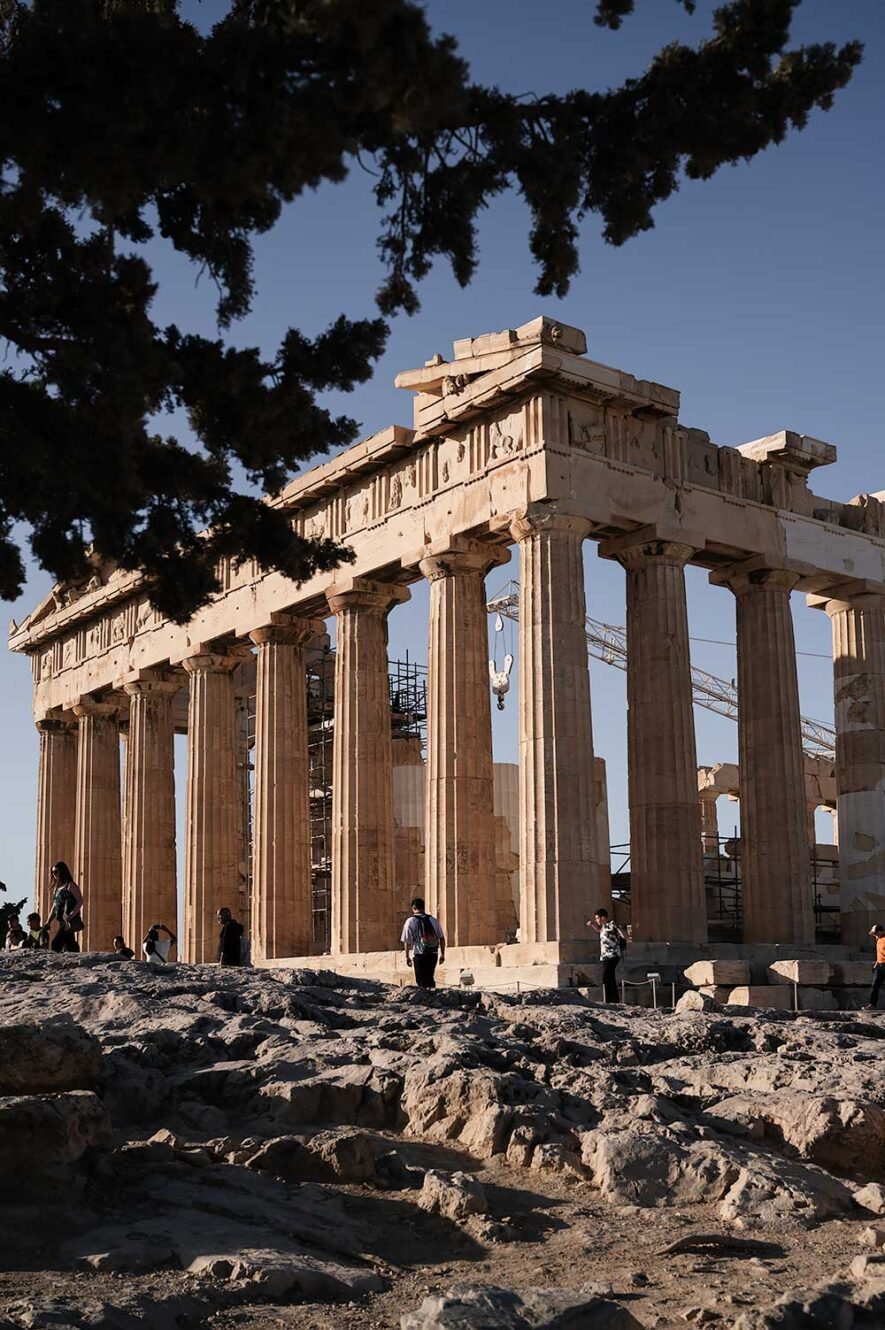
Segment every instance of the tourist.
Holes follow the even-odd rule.
[[[596,912],[593,920],[588,920],[587,924],[599,933],[604,999],[606,1003],[617,1003],[619,999],[616,971],[626,947],[626,936],[615,922],[609,918],[607,909],[600,907]]]
[[[13,918],[9,922],[4,947],[5,951],[17,951],[27,949],[28,945],[27,937],[18,919]]]
[[[404,945],[406,965],[414,968],[416,985],[425,989],[436,988],[435,973],[437,963],[443,963],[445,958],[445,935],[439,922],[433,915],[426,913],[424,899],[416,896],[411,903],[411,915],[406,921],[402,931],[401,940]]]
[[[223,966],[239,966],[243,964],[243,927],[232,915],[231,911],[226,907],[222,907],[217,912],[217,917],[220,927],[217,955],[218,963]]]
[[[877,923],[870,930],[869,935],[876,939],[876,959],[873,967],[874,975],[869,1002],[871,1008],[877,1008],[879,992],[885,980],[885,925]]]
[[[123,959],[130,960],[134,959],[134,950],[130,948],[125,944],[125,940],[122,935],[116,935],[113,940],[113,949],[115,954]]]
[[[53,919],[57,921],[58,928],[50,944],[51,950],[56,953],[81,951],[76,935],[83,929],[82,913],[83,897],[81,889],[74,881],[66,862],[60,861],[51,868],[51,882],[53,889],[53,899],[49,918],[43,926],[47,929]]]
[[[155,923],[148,931],[143,940],[142,948],[145,959],[150,965],[167,965],[171,947],[176,944],[178,938],[163,924]],[[165,938],[161,938],[161,933],[165,933]],[[123,949],[129,951],[128,947]]]
[[[48,930],[41,923],[40,914],[31,912],[27,917],[28,932],[27,936],[29,949],[49,949],[49,937]]]

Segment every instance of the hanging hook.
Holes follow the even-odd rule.
[[[504,697],[509,690],[510,684],[509,676],[512,668],[514,658],[511,654],[507,654],[504,659],[504,667],[499,672],[495,659],[489,659],[489,671],[492,691],[497,699],[497,707],[499,711],[504,711]]]

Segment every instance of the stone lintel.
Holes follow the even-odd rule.
[[[649,524],[635,530],[600,542],[598,552],[601,557],[621,562],[638,558],[666,558],[686,563],[706,547],[706,538],[700,533],[660,524]]]
[[[806,473],[817,467],[831,464],[837,461],[837,450],[834,445],[790,430],[783,430],[771,435],[738,446],[737,450],[744,458],[763,464],[778,463]]]
[[[373,609],[383,612],[389,611],[394,605],[406,602],[410,599],[410,593],[407,587],[397,583],[380,582],[362,577],[351,576],[339,580],[330,587],[326,593],[331,612],[336,613],[341,609],[353,607]]]

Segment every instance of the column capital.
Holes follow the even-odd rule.
[[[757,557],[714,570],[709,576],[710,584],[727,586],[738,598],[754,592],[769,591],[792,592],[801,580],[801,573],[787,568],[772,566]]]
[[[397,604],[410,600],[410,593],[407,587],[394,583],[384,583],[360,577],[351,577],[340,580],[328,589],[326,596],[330,609],[333,613],[352,608],[374,611],[380,614],[385,614]]]
[[[97,700],[86,695],[76,699],[71,708],[74,714],[79,718],[89,717],[98,718],[119,719],[121,712],[120,702],[116,700]]]
[[[806,602],[809,607],[823,610],[831,619],[836,615],[850,611],[885,612],[885,594],[869,592],[861,592],[856,594],[848,594],[842,593],[831,597],[823,594],[806,596]]]
[[[67,712],[63,715],[50,715],[36,720],[35,724],[38,731],[42,734],[68,734],[73,732],[77,724],[77,716],[72,712]]]
[[[478,572],[484,575],[494,566],[509,562],[510,554],[506,547],[491,545],[461,537],[456,537],[431,543],[404,562],[408,566],[417,566],[424,577],[431,582],[465,573]]]
[[[180,675],[176,676],[169,671],[161,668],[139,670],[136,677],[127,679],[122,684],[123,692],[130,697],[137,695],[172,696],[179,692],[184,685],[185,681]]]
[[[224,674],[233,672],[250,654],[247,648],[241,647],[225,650],[201,644],[196,646],[191,654],[178,662],[188,675],[216,673]]]
[[[521,543],[540,532],[558,531],[571,533],[583,539],[592,531],[593,524],[589,519],[577,513],[571,513],[561,506],[547,503],[531,503],[523,509],[509,513],[509,530],[514,542]]]
[[[599,553],[601,557],[615,560],[627,568],[642,566],[650,561],[663,562],[683,566],[698,552],[705,547],[706,539],[698,533],[652,524],[599,543]]]
[[[259,647],[267,645],[286,645],[302,647],[325,632],[325,620],[301,618],[291,614],[274,612],[270,616],[270,621],[247,634],[252,643]]]

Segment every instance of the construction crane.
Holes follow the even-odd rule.
[[[691,670],[693,698],[696,705],[733,720],[737,720],[738,710],[737,688],[735,684],[693,666]],[[627,671],[627,641],[625,628],[604,623],[587,616],[585,621],[588,653],[601,661]],[[835,761],[835,728],[810,718],[801,717],[801,729],[804,752],[809,756]],[[512,580],[505,590],[487,603],[488,612],[519,622],[520,584]]]

